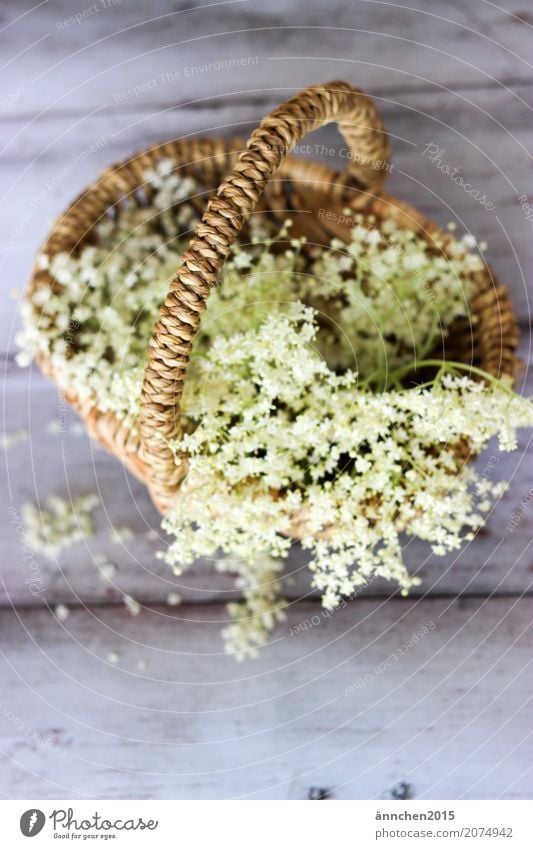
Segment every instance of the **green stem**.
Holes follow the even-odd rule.
[[[427,359],[419,361],[414,365],[403,366],[391,373],[396,377],[401,377],[417,369],[425,367],[440,367],[438,378],[443,372],[456,370],[463,371],[475,374],[508,393],[509,395],[514,396],[514,392],[504,382],[478,367],[455,361]]]
[[[445,372],[462,371],[477,375],[493,385],[501,389],[512,397],[516,394],[506,383],[480,368],[475,366],[459,362],[453,361],[430,359],[417,360],[414,364],[405,365],[390,372],[388,376],[388,382],[397,385],[403,376],[425,367],[438,367],[439,371],[433,380],[420,385],[418,388],[434,385]],[[383,380],[383,375],[381,371],[376,371],[364,380],[359,382],[359,387],[365,387],[375,382],[379,379]]]

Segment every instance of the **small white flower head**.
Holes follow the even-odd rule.
[[[61,420],[57,419],[52,419],[47,422],[46,429],[47,433],[52,435],[56,435],[64,432],[64,424]]]
[[[60,622],[64,622],[70,614],[70,612],[67,606],[63,604],[58,604],[55,608],[54,612],[56,617]]]
[[[123,600],[125,606],[129,613],[134,617],[138,616],[141,611],[141,606],[139,602],[135,600],[132,596],[128,595],[124,595]]]
[[[93,559],[98,569],[100,577],[104,582],[112,582],[117,572],[117,568],[116,564],[109,560],[106,555],[95,554]]]
[[[25,528],[25,540],[31,549],[53,559],[76,542],[89,539],[93,533],[91,514],[100,502],[96,495],[81,496],[70,501],[65,500],[56,495],[52,495],[45,501],[46,509],[41,509],[38,505],[28,502],[22,506],[22,517]]]
[[[181,604],[182,598],[180,594],[176,592],[170,592],[167,596],[166,601],[169,606],[177,606]]]
[[[111,531],[111,539],[113,543],[119,544],[123,544],[134,538],[134,532],[130,527],[126,526],[121,526],[119,527],[113,527]]]
[[[13,431],[0,433],[0,449],[8,450],[27,441],[29,437],[28,431],[24,429],[20,429]]]

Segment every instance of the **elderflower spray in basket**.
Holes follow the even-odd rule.
[[[234,621],[224,632],[227,648],[239,657],[254,654],[283,615],[280,568],[295,538],[308,553],[314,583],[329,610],[377,576],[395,581],[406,594],[415,581],[404,566],[399,535],[406,532],[429,542],[438,556],[457,548],[483,524],[483,514],[503,489],[478,476],[468,461],[496,435],[503,450],[514,449],[516,428],[533,424],[533,405],[512,392],[517,328],[506,290],[494,278],[471,237],[456,238],[381,189],[390,158],[387,134],[371,100],[346,82],[336,82],[305,89],[265,118],[246,143],[205,138],[161,143],[107,170],[60,218],[37,259],[25,307],[21,360],[36,358],[84,418],[91,433],[146,483],[173,540],[163,557],[178,573],[198,557],[225,554],[218,567],[235,573],[244,601],[229,606]],[[345,173],[285,155],[306,133],[335,120],[352,153]]]

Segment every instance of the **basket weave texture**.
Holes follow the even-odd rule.
[[[212,195],[197,226],[170,287],[151,338],[142,391],[140,416],[136,427],[129,429],[111,413],[98,410],[98,399],[81,399],[74,385],[64,395],[83,417],[92,436],[117,457],[147,485],[157,507],[165,514],[179,494],[180,485],[188,469],[186,456],[177,461],[167,442],[180,436],[180,404],[189,357],[210,290],[214,287],[233,243],[254,210],[269,218],[271,225],[290,216],[294,222],[294,233],[304,235],[315,245],[328,245],[332,237],[348,237],[345,209],[375,215],[378,223],[390,217],[429,241],[443,235],[438,226],[407,204],[380,189],[388,170],[389,146],[387,134],[372,100],[344,81],[309,87],[273,111],[255,130],[245,146],[241,141],[204,138],[168,141],[150,148],[110,167],[75,200],[57,222],[41,250],[50,257],[60,252],[75,253],[93,238],[95,225],[108,214],[120,215],[121,204],[126,197],[142,205],[150,200],[144,174],[163,158],[172,160],[181,175],[190,175]],[[488,266],[477,277],[477,290],[469,305],[469,318],[455,323],[447,341],[445,357],[476,366],[497,377],[514,376],[516,366],[517,326],[506,288],[497,281]],[[348,170],[340,173],[320,163],[293,158],[289,151],[308,133],[332,121],[336,121],[350,151]],[[40,287],[57,287],[49,272],[35,266],[27,293],[30,301]],[[54,371],[47,356],[38,357],[41,369],[54,380]]]

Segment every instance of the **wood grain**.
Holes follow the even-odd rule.
[[[180,10],[166,0],[159,4],[150,24],[144,3],[123,3],[87,17],[79,24],[59,27],[73,12],[67,1],[41,5],[9,29],[1,88],[5,142],[0,163],[0,245],[3,249],[2,271],[10,289],[23,289],[33,256],[55,218],[101,168],[152,142],[192,133],[247,134],[274,105],[309,83],[345,77],[375,97],[392,135],[395,165],[388,187],[443,223],[453,220],[489,243],[488,256],[500,276],[510,284],[521,320],[529,316],[528,286],[531,273],[531,225],[516,199],[529,191],[527,175],[531,157],[531,78],[527,55],[528,18],[519,3],[507,2],[504,10],[484,3],[481,14],[470,4],[417,3],[413,9],[384,2],[335,3],[326,11],[318,4],[277,2],[266,11],[257,0],[217,4],[202,9],[201,2]],[[448,177],[423,153],[429,142],[443,150],[442,163],[466,177],[475,193],[485,194],[495,209],[489,211]],[[17,303],[7,300],[0,316],[0,351],[13,349],[12,328]],[[342,148],[333,133],[324,133],[315,139],[334,150],[325,160],[342,165]],[[6,22],[13,21],[26,7],[11,0],[3,6]],[[207,69],[211,62],[249,61],[245,66]]]
[[[501,3],[444,3],[440,0],[415,0],[409,3],[332,0],[326,7],[318,0],[273,0],[267,6],[259,0],[208,3],[203,0],[191,0],[181,5],[165,0],[149,7],[140,0],[116,2],[76,23],[68,20],[78,10],[67,0],[35,5],[31,0],[8,0],[2,4],[3,23],[8,24],[4,48],[4,86],[12,92],[23,82],[25,90],[11,109],[26,116],[44,110],[83,112],[115,104],[114,95],[166,74],[171,78],[137,94],[137,102],[144,106],[155,103],[167,105],[231,92],[250,93],[291,85],[301,86],[343,77],[372,79],[374,90],[390,92],[418,87],[510,84],[530,78],[530,27],[532,18],[519,0],[507,0]],[[257,57],[259,61],[246,67],[209,68],[209,64],[243,57]],[[32,11],[17,23],[21,13]]]
[[[188,607],[177,613],[156,606],[133,620],[123,609],[99,608],[75,612],[62,625],[47,611],[0,612],[3,641],[0,746],[3,752],[0,791],[9,797],[40,798],[305,798],[310,785],[333,788],[334,798],[385,798],[399,780],[412,782],[417,798],[529,798],[533,789],[530,709],[533,687],[531,672],[531,601],[509,600],[355,602],[329,619],[323,619],[316,603],[299,604],[258,661],[241,665],[220,653],[219,630],[226,614],[218,605]],[[305,632],[289,634],[305,621],[311,623]],[[120,656],[115,666],[107,658],[111,649]]]
[[[406,560],[424,581],[411,600],[389,599],[391,588],[377,582],[329,619],[312,600],[304,555],[295,547],[288,563],[289,617],[257,663],[240,666],[222,653],[219,632],[227,616],[222,602],[235,596],[232,582],[203,560],[177,580],[154,554],[165,541],[147,538],[160,521],[143,488],[75,428],[75,418],[36,370],[21,373],[13,363],[18,291],[23,289],[34,254],[55,218],[100,169],[153,142],[190,134],[247,135],[269,109],[301,87],[343,77],[375,96],[392,136],[394,166],[386,187],[443,224],[450,220],[488,242],[487,259],[511,289],[521,323],[528,326],[532,268],[531,225],[517,198],[530,192],[532,79],[530,59],[533,15],[522,0],[452,4],[436,0],[413,0],[408,4],[386,0],[294,0],[201,2],[118,0],[74,23],[68,21],[84,4],[4,0],[0,12],[2,35],[0,197],[0,264],[3,282],[0,318],[0,352],[5,352],[3,431],[29,430],[31,438],[2,453],[0,648],[0,794],[12,798],[306,798],[310,785],[334,788],[334,798],[387,798],[396,781],[411,781],[419,798],[531,798],[531,611],[533,488],[530,435],[523,433],[518,453],[504,456],[493,446],[479,460],[480,471],[493,479],[511,479],[511,488],[491,514],[486,530],[455,557],[434,558],[422,544],[406,543]],[[50,492],[67,497],[95,491],[101,494],[93,541],[70,548],[56,563],[27,554],[17,520],[24,501],[43,501]],[[333,128],[310,139],[312,155],[338,167],[347,163]],[[455,168],[495,207],[490,211],[449,178],[439,164]],[[111,582],[102,580],[93,554],[105,554],[118,568]],[[133,618],[120,603],[125,592],[142,602],[141,615]],[[176,609],[163,605],[170,590],[181,592],[185,603]],[[112,529],[131,526],[133,538],[114,544]],[[50,611],[60,601],[72,610],[62,625]],[[408,651],[400,649],[424,625],[427,631]],[[59,418],[63,432],[48,434],[45,424]],[[431,143],[444,152],[432,161],[425,149]],[[530,357],[530,337],[523,336],[523,359]],[[112,650],[120,655],[115,666],[107,659]],[[529,375],[521,389],[533,394]]]

